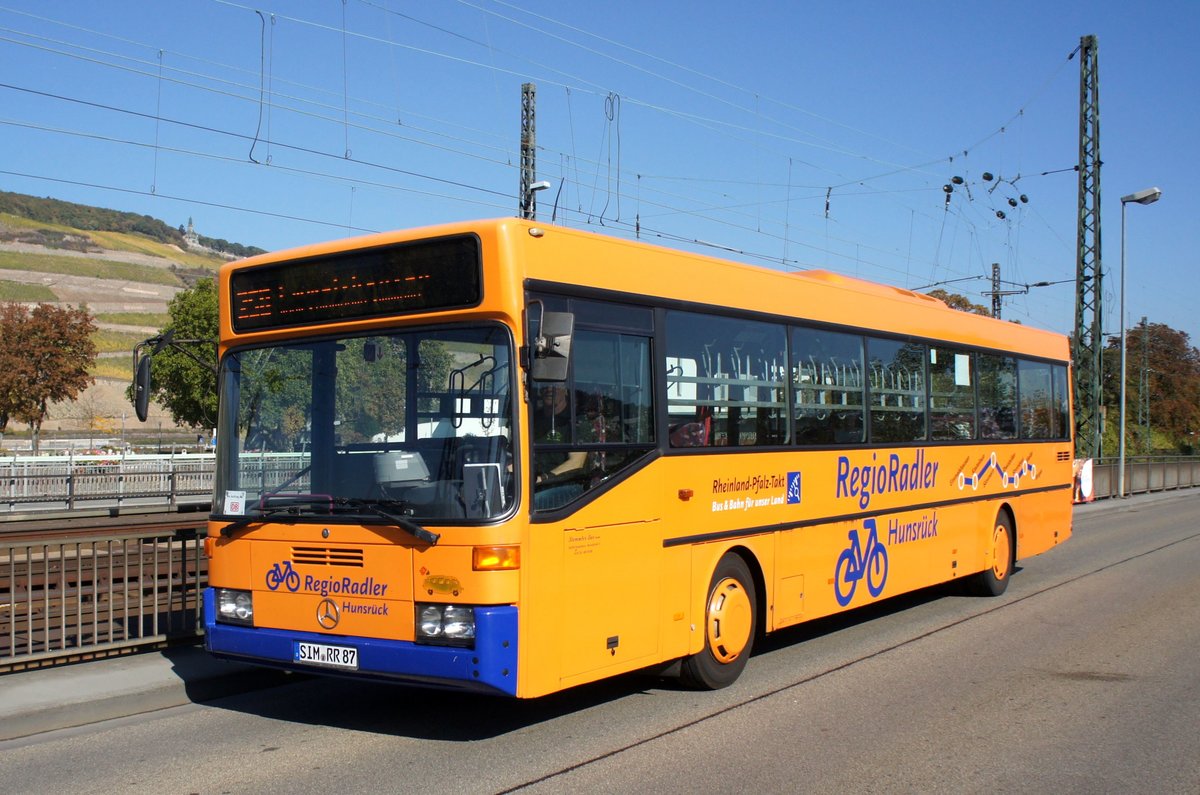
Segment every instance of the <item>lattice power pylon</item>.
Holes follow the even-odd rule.
[[[1080,107],[1079,126],[1077,287],[1075,328],[1073,345],[1075,389],[1076,454],[1080,458],[1099,458],[1102,453],[1102,417],[1103,311],[1100,205],[1099,102],[1096,36],[1086,35],[1080,41]]]
[[[536,219],[536,192],[532,189],[536,177],[536,121],[535,117],[536,87],[534,83],[524,83],[521,88],[521,115],[519,217],[526,219]]]

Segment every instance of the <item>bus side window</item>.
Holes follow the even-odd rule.
[[[975,438],[976,415],[973,355],[966,351],[932,345],[929,349],[931,439],[936,440],[970,440]]]
[[[1011,439],[1016,437],[1017,381],[1017,366],[1015,358],[980,352],[977,357],[980,416],[980,439]]]
[[[1053,407],[1054,426],[1052,432],[1055,439],[1066,440],[1070,438],[1071,426],[1071,421],[1069,409],[1070,389],[1068,382],[1068,372],[1066,367],[1061,365],[1053,365],[1052,370],[1054,409]]]
[[[867,337],[867,348],[870,377],[871,410],[870,415],[870,439],[874,443],[925,441],[926,434],[926,346],[919,343],[908,343],[896,340]]]
[[[680,448],[709,446],[711,437],[711,409],[697,403],[698,365],[696,359],[680,356],[666,356],[667,382],[667,402],[669,418],[668,438],[671,447]]]
[[[856,335],[805,328],[793,328],[791,338],[791,374],[797,442],[801,445],[855,444],[864,442],[863,363],[863,339]]]
[[[1022,359],[1018,361],[1018,383],[1020,406],[1020,437],[1027,439],[1048,439],[1053,437],[1052,429],[1054,408],[1052,390],[1051,364],[1034,362]]]
[[[568,384],[535,383],[538,404],[534,409],[534,510],[559,509],[612,477],[652,449],[654,441],[652,387],[649,338],[638,335],[576,327],[574,363]]]
[[[782,444],[788,442],[787,391],[787,337],[784,325],[678,311],[667,312],[667,340],[664,355],[668,390],[669,442],[672,447],[718,446],[743,447]]]

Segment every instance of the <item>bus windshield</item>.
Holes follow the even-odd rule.
[[[504,327],[492,325],[373,333],[358,336],[320,339],[231,351],[222,361],[214,514],[242,525],[269,514],[272,521],[315,517],[324,522],[334,513],[350,521],[380,522],[392,518],[433,524],[488,519],[503,514],[512,506],[512,342]]]

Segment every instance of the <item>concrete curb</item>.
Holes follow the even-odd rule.
[[[0,741],[16,739],[44,732],[77,727],[101,721],[211,700],[252,690],[281,684],[288,680],[284,672],[225,662],[213,658],[198,646],[187,646],[53,668],[33,670],[0,676]]]

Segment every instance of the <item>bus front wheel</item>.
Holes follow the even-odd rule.
[[[727,553],[720,559],[711,579],[705,609],[705,642],[701,650],[683,660],[680,672],[681,683],[690,688],[713,690],[723,688],[733,683],[742,672],[750,655],[757,628],[755,585],[748,566],[741,557],[733,553]]]
[[[967,580],[968,589],[971,593],[982,596],[998,596],[1004,593],[1014,568],[1015,554],[1015,539],[1012,521],[1007,512],[1002,510],[997,515],[989,541],[991,548],[992,563],[988,568]]]

